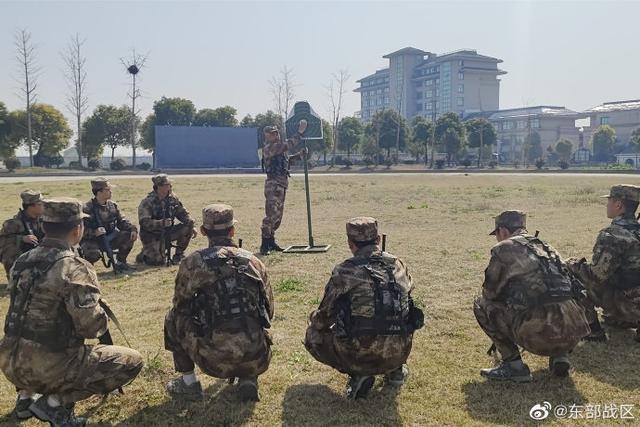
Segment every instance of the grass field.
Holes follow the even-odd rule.
[[[493,216],[505,208],[518,208],[528,212],[529,231],[536,230],[565,256],[589,256],[597,231],[607,224],[604,201],[597,196],[608,193],[609,186],[625,180],[621,177],[469,176],[416,175],[396,176],[312,176],[311,181],[316,244],[333,244],[329,253],[317,255],[276,255],[265,258],[275,295],[276,316],[272,328],[274,342],[272,366],[260,379],[261,401],[254,405],[240,403],[226,382],[201,375],[206,401],[186,404],[170,402],[163,387],[174,375],[170,354],[163,349],[163,317],[171,303],[176,267],[140,269],[128,278],[115,278],[100,265],[98,269],[104,295],[118,315],[133,346],[143,354],[147,364],[138,379],[125,389],[125,395],[103,400],[97,396],[78,405],[78,413],[91,415],[91,425],[153,426],[256,425],[533,425],[528,411],[535,404],[547,401],[553,404],[634,404],[635,423],[640,419],[639,372],[640,344],[632,342],[632,331],[612,331],[609,344],[581,344],[572,355],[574,368],[569,379],[550,378],[546,359],[528,354],[523,357],[533,371],[534,383],[520,385],[486,383],[478,371],[494,363],[485,353],[490,342],[477,325],[470,305],[480,289],[489,251],[495,240],[487,235],[493,225]],[[379,380],[368,400],[349,402],[342,398],[346,377],[314,361],[302,344],[308,315],[317,305],[333,266],[349,256],[344,227],[347,218],[359,215],[377,216],[381,232],[388,235],[387,250],[404,259],[415,282],[414,296],[425,308],[429,324],[417,333],[409,363],[411,374],[408,384],[398,392],[381,387]],[[201,221],[201,208],[208,203],[225,202],[234,206],[238,221],[237,236],[243,239],[245,249],[259,250],[259,229],[263,211],[262,178],[192,178],[178,180],[173,188],[197,221]],[[18,208],[18,193],[27,188],[42,190],[47,196],[66,195],[88,200],[91,194],[88,181],[3,184],[0,188],[0,218],[12,216]],[[291,183],[279,240],[282,245],[306,243],[306,223],[303,179],[295,178]],[[149,178],[118,180],[113,198],[135,223],[138,202],[150,189]],[[0,387],[0,424],[15,425],[10,413],[15,397],[13,387],[2,377]],[[559,420],[550,415],[546,424],[605,425],[616,420]],[[0,300],[2,322],[9,303],[5,291]],[[193,241],[189,251],[207,245],[202,236]],[[120,333],[113,330],[114,341],[123,342]],[[625,182],[638,184],[638,178],[627,178]],[[137,242],[130,261],[140,248]]]

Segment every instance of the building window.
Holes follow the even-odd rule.
[[[458,87],[458,93],[464,93],[464,86],[463,84],[459,84]]]
[[[433,84],[433,80],[426,80],[425,83],[426,86],[431,86]]]
[[[502,122],[496,122],[494,123],[496,130],[502,130]]]
[[[601,117],[600,118],[600,125],[608,125],[609,123],[609,117],[605,116]]]
[[[389,104],[389,96],[385,96],[384,99],[384,104]]]
[[[503,124],[503,129],[505,130],[509,130],[513,129],[513,122],[511,121],[505,121]]]
[[[377,105],[382,105],[382,99],[383,98],[379,97],[377,99]]]
[[[458,75],[458,79],[460,80],[464,80],[464,74],[463,72],[459,72]]]
[[[535,118],[531,120],[531,127],[534,128],[540,128],[540,120],[539,118]]]
[[[518,129],[525,129],[526,125],[526,122],[521,120],[519,120],[518,122],[517,120],[516,127]]]
[[[433,91],[431,90],[427,90],[425,93],[425,97],[429,98],[432,97],[433,97]]]
[[[425,106],[425,110],[430,111],[432,110],[432,103],[426,103]]]
[[[464,104],[464,98],[462,97],[458,97],[457,100],[457,106],[463,106]]]

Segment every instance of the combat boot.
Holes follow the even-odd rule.
[[[20,399],[19,395],[16,400],[16,404],[15,407],[14,412],[16,416],[19,420],[25,420],[34,416],[30,409],[30,405],[34,403],[35,399],[31,397],[24,399]]]
[[[40,398],[30,405],[29,409],[33,414],[37,418],[41,421],[49,422],[51,427],[84,427],[86,424],[86,418],[75,416],[73,409],[73,405],[65,406],[64,404],[57,407],[53,407],[48,404],[46,396],[41,396]]]
[[[597,320],[589,325],[591,331],[590,334],[582,338],[582,340],[592,342],[598,342],[603,343],[608,341],[608,337],[605,331]]]
[[[352,399],[365,398],[373,386],[375,382],[375,377],[371,376],[351,376],[347,384],[346,393],[347,398]]]
[[[272,238],[271,240],[270,249],[274,251],[281,252],[285,250],[279,246],[275,240],[275,238]]]
[[[259,401],[258,388],[257,377],[246,377],[238,379],[238,393],[242,401],[251,401],[255,402]]]
[[[167,391],[172,397],[177,399],[194,400],[202,399],[204,396],[200,382],[198,381],[189,385],[187,385],[182,377],[179,377],[167,383],[166,388]]]
[[[402,386],[406,381],[409,375],[409,371],[407,365],[402,364],[402,366],[384,375],[384,379],[386,383],[392,386]]]
[[[260,254],[264,255],[268,255],[270,254],[271,246],[271,239],[269,238],[262,238],[262,241],[260,249]]]
[[[568,355],[564,354],[565,355],[550,357],[549,360],[549,369],[552,374],[559,377],[564,377],[568,376],[569,371],[570,367],[570,363]]]
[[[511,381],[521,383],[533,381],[530,372],[529,367],[520,360],[509,362],[501,362],[499,366],[487,369],[481,369],[480,375],[491,380],[502,381]]]

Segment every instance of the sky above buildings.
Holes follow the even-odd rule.
[[[500,108],[540,105],[558,105],[581,111],[607,101],[640,98],[638,41],[640,37],[640,1],[504,1],[390,2],[269,1],[199,2],[27,1],[9,2],[0,0],[0,98],[10,109],[23,108],[23,102],[17,95],[21,73],[15,60],[14,33],[21,28],[29,30],[37,47],[37,61],[41,68],[37,99],[63,110],[67,93],[60,53],[76,31],[85,40],[90,111],[98,104],[126,104],[130,80],[119,59],[128,56],[133,48],[149,57],[139,79],[141,112],[146,115],[160,96],[189,98],[199,109],[230,105],[238,109],[239,118],[248,113],[253,115],[275,107],[268,82],[285,65],[294,71],[296,99],[307,99],[320,114],[328,117],[329,107],[325,89],[333,72],[347,68],[351,76],[344,100],[344,115],[359,111],[359,95],[353,92],[357,80],[388,64],[383,55],[407,46],[438,53],[465,48],[475,49],[481,54],[501,58],[500,68],[509,73],[501,77]]]

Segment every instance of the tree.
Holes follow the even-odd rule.
[[[638,165],[638,155],[640,152],[640,128],[638,128],[633,131],[631,135],[630,142],[629,142],[632,149],[636,154],[636,159],[635,164],[637,169]]]
[[[193,124],[195,126],[224,127],[233,127],[238,126],[238,122],[236,118],[237,110],[230,106],[226,106],[213,109],[200,109],[194,117]]]
[[[36,158],[41,159],[47,164],[46,159],[57,155],[61,150],[67,146],[73,133],[62,113],[50,105],[44,104],[35,104],[31,106],[31,124],[32,148],[38,150],[34,157],[34,163],[37,167],[41,162],[35,160]],[[9,116],[11,131],[10,138],[13,144],[19,145],[28,141],[28,115],[26,111],[21,110],[11,112]]]
[[[168,98],[163,96],[160,100],[154,102],[153,109],[156,119],[155,125],[174,126],[191,126],[194,120],[196,110],[193,102],[187,99],[179,98]]]
[[[346,92],[345,86],[350,76],[346,69],[342,69],[337,72],[332,74],[329,84],[326,89],[331,109],[332,120],[331,124],[332,138],[334,142],[332,156],[332,167],[335,163],[336,148],[340,143],[340,134],[338,130],[342,106],[343,97]]]
[[[82,126],[82,116],[86,111],[88,107],[88,99],[86,93],[86,77],[87,75],[85,66],[86,60],[82,52],[82,47],[85,41],[81,39],[78,33],[70,39],[66,49],[62,54],[62,58],[65,64],[65,76],[69,91],[67,98],[67,108],[76,120],[76,133],[77,131],[76,147],[78,154],[78,160],[82,168],[82,138],[81,134]]]
[[[290,105],[293,101],[295,95],[294,90],[295,85],[294,80],[293,70],[288,68],[286,65],[281,69],[279,77],[273,76],[269,82],[273,99],[277,114],[280,118],[280,122],[277,123],[280,129],[285,129],[285,125],[284,121],[290,110]]]
[[[86,147],[85,153],[89,159],[95,158],[102,153],[102,146],[107,144],[111,149],[111,160],[113,162],[115,149],[120,146],[124,146],[129,144],[131,131],[130,120],[131,114],[128,106],[117,107],[110,105],[99,105],[94,111],[91,116],[86,119],[83,125],[83,136]]]
[[[465,121],[465,125],[467,134],[468,144],[470,148],[479,148],[478,157],[478,167],[480,167],[484,151],[486,146],[490,150],[493,145],[497,143],[497,133],[493,124],[484,118],[476,118]]]
[[[351,152],[355,150],[363,139],[364,131],[361,121],[357,118],[353,117],[346,117],[339,121],[338,130],[338,142],[333,146],[338,145],[341,150],[347,150],[347,158],[350,159]]]
[[[567,139],[562,138],[556,143],[555,152],[560,156],[560,160],[567,162],[570,158],[572,153],[573,145],[571,141]]]
[[[264,144],[264,135],[263,130],[265,126],[273,125],[277,125],[282,122],[282,117],[276,113],[270,110],[265,113],[257,114],[251,123],[243,119],[246,125],[251,125],[246,127],[257,127],[257,139],[258,147],[261,148]]]
[[[10,119],[10,115],[4,103],[0,102],[0,158],[6,159],[14,157],[16,148],[19,146],[19,141],[13,140],[10,137],[11,132]]]
[[[448,112],[438,118],[436,122],[435,134],[436,142],[442,146],[447,154],[447,162],[450,166],[452,158],[455,159],[458,153],[465,145],[467,136],[465,127],[457,114],[453,112]]]
[[[412,129],[412,136],[413,134],[412,142],[408,147],[412,155],[416,156],[416,161],[419,161],[419,156],[424,155],[425,159],[425,166],[428,162],[428,146],[433,143],[432,139],[433,135],[433,123],[422,116],[415,116],[411,123]]]
[[[23,29],[16,32],[14,43],[17,51],[16,58],[19,64],[21,73],[24,77],[23,85],[20,89],[20,94],[26,104],[26,142],[29,154],[30,166],[33,166],[33,127],[32,107],[37,101],[37,78],[41,70],[37,65],[35,55],[35,47],[31,39],[31,33]]]
[[[372,123],[373,127],[377,132],[378,146],[387,151],[387,159],[390,159],[390,152],[391,148],[396,147],[403,149],[410,135],[410,131],[404,118],[399,115],[396,111],[386,109],[376,112],[372,118]]]
[[[543,155],[543,151],[541,143],[541,137],[537,131],[533,131],[525,137],[524,145],[527,156],[527,160],[530,162],[534,162],[539,159],[542,159]]]
[[[372,162],[377,164],[377,159],[380,154],[380,149],[375,136],[375,132],[371,132],[366,132],[367,134],[361,143],[360,150],[364,158],[365,163],[369,166]]]
[[[317,154],[318,161],[321,153],[327,154],[325,153],[330,150],[333,145],[333,141],[332,124],[325,120],[322,120],[323,140],[307,140],[307,147],[310,151],[310,155]]]
[[[592,145],[594,153],[594,157],[596,161],[608,161],[610,158],[612,153],[612,149],[616,139],[616,133],[614,129],[608,125],[600,125],[592,135]]]

